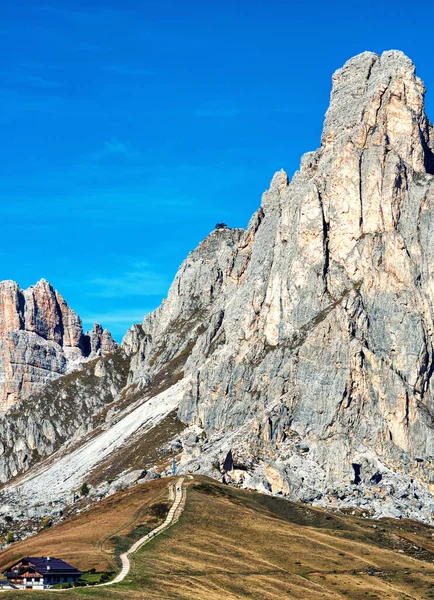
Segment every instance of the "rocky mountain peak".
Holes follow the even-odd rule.
[[[316,189],[327,234],[327,249],[331,258],[342,264],[350,255],[358,240],[366,235],[398,230],[406,191],[413,180],[432,175],[434,167],[432,146],[434,141],[433,130],[425,114],[424,103],[425,87],[416,75],[413,63],[402,52],[390,51],[379,55],[367,52],[353,58],[334,74],[330,105],[326,115],[320,150],[307,155],[302,159],[301,173]]]
[[[98,397],[113,388],[122,407],[129,389],[137,403],[168,393],[174,402],[158,406],[159,411],[170,406],[189,431],[175,447],[182,448],[179,467],[234,483],[326,506],[364,507],[377,516],[405,516],[433,522],[434,442],[434,220],[433,129],[424,112],[424,88],[410,60],[398,51],[381,54],[364,53],[348,61],[333,77],[333,87],[320,148],[305,155],[291,182],[283,170],[275,174],[247,228],[214,230],[183,262],[163,304],[129,332],[115,357],[121,364],[123,390],[100,381],[100,364],[90,394],[100,408]],[[43,373],[56,371],[49,360],[63,356],[65,363],[56,373],[66,370],[65,339],[75,340],[74,315],[61,309],[61,318],[50,309],[60,303],[48,287],[26,293],[9,282],[0,288],[2,327],[14,329],[4,337],[14,350],[23,335],[23,350],[7,364],[45,365]],[[0,470],[4,479],[27,467],[30,450],[39,434],[30,433],[36,420],[30,406],[25,421],[33,426],[22,428],[19,448],[0,458]],[[96,325],[88,337],[87,353],[105,347],[104,332]],[[88,378],[79,379],[80,394],[65,380],[78,404],[88,405]],[[37,368],[18,372],[17,382],[36,381]],[[10,424],[3,419],[4,438],[11,434]],[[42,448],[44,456],[52,449],[51,441]],[[33,307],[45,307],[43,319]],[[38,341],[38,346],[28,346],[30,338]],[[63,433],[50,436],[58,442]]]
[[[180,268],[166,302],[144,321],[141,342],[136,332],[130,381],[149,380],[173,357],[186,357],[184,372],[191,377],[191,387],[182,399],[178,414],[181,420],[203,430],[209,439],[205,446],[210,462],[202,455],[191,467],[213,474],[212,452],[229,452],[242,467],[238,473],[225,474],[226,479],[277,491],[292,497],[334,503],[336,488],[344,489],[343,497],[371,494],[370,483],[399,471],[402,485],[410,485],[413,477],[425,486],[433,482],[434,358],[434,259],[431,241],[434,229],[433,129],[424,112],[424,85],[416,75],[413,63],[402,52],[390,51],[380,55],[367,52],[353,58],[334,74],[331,98],[319,149],[305,155],[290,184],[284,170],[276,173],[246,231],[241,231],[228,247],[216,234],[205,262],[194,252]],[[386,487],[376,505],[379,514],[389,514]]]
[[[65,373],[86,358],[112,351],[117,345],[108,331],[98,326],[87,336],[83,334],[81,319],[67,304],[63,297],[44,279],[40,279],[35,285],[23,290],[13,281],[0,281],[0,409],[4,409],[36,390],[47,381]]]
[[[421,80],[415,75],[415,67],[409,58],[399,51],[388,51],[380,56],[370,52],[366,52],[351,59],[333,75],[333,84],[330,103],[326,116],[321,145],[334,152],[336,144],[341,145],[351,141],[359,148],[382,145],[390,151],[394,151],[416,171],[425,172],[425,156],[424,147],[428,142],[429,135],[424,109],[424,99],[425,89]]]
[[[112,352],[117,348],[117,344],[112,337],[110,333],[107,329],[103,329],[99,323],[94,323],[91,331],[87,332],[85,336],[84,350],[86,355],[93,357],[106,354]]]

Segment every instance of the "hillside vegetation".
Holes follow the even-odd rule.
[[[157,599],[214,600],[242,598],[273,600],[287,598],[328,600],[346,597],[356,600],[409,600],[434,598],[434,528],[412,521],[372,520],[355,515],[334,514],[266,495],[228,487],[203,477],[193,477],[188,483],[186,507],[178,523],[143,548],[134,556],[133,567],[124,583],[114,586],[79,589],[61,592],[70,600],[86,597],[106,599]],[[166,479],[141,485],[112,497],[86,512],[29,540],[16,545],[0,554],[0,564],[4,566],[17,556],[43,554],[57,555],[81,568],[109,568],[116,563],[114,537],[126,536],[140,524],[151,524],[156,521],[155,507],[167,499],[167,485],[171,481]],[[22,598],[22,592],[3,593],[4,599]],[[54,592],[41,592],[37,598],[53,598]]]
[[[94,568],[100,571],[109,571],[117,569],[119,562],[116,555],[122,552],[125,544],[131,545],[134,541],[129,541],[134,532],[152,529],[160,524],[169,508],[169,501],[167,480],[156,480],[139,485],[114,495],[96,504],[88,510],[68,519],[60,524],[46,529],[37,535],[11,546],[0,553],[0,569],[2,570],[11,563],[24,556],[55,556],[63,559],[84,571]]]

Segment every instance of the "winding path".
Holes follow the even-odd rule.
[[[111,581],[93,586],[98,587],[116,584],[124,580],[128,574],[131,566],[129,556],[134,553],[145,544],[177,522],[184,509],[186,492],[183,487],[184,477],[180,477],[176,482],[175,487],[175,495],[173,503],[164,522],[159,526],[138,540],[124,553],[120,555],[122,566],[120,573]],[[64,589],[52,589],[45,591],[58,592],[69,591]],[[8,591],[4,589],[0,591]]]
[[[185,501],[185,491],[183,487],[184,478],[182,477],[177,480],[174,501],[164,522],[159,526],[138,540],[124,553],[120,555],[120,557],[122,564],[122,570],[112,581],[97,585],[101,586],[112,585],[121,582],[128,575],[131,566],[129,556],[134,553],[140,548],[156,536],[166,530],[172,525],[178,521],[184,507]]]

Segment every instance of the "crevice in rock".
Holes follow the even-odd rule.
[[[409,395],[407,391],[406,390],[405,397],[405,420],[406,426],[408,429],[409,423]]]
[[[65,333],[65,329],[63,321],[63,314],[57,297],[55,296],[54,298],[56,315],[57,314],[59,319],[59,323],[55,326],[53,334],[53,341],[56,341],[59,345],[63,347],[64,337]]]
[[[232,452],[230,449],[229,451],[225,458],[222,468],[223,471],[227,472],[232,471],[234,465],[233,463],[233,459]]]
[[[433,150],[429,147],[424,135],[420,131],[420,138],[424,153],[424,162],[425,170],[427,174],[434,175],[434,154]]]
[[[199,402],[200,398],[200,372],[198,369],[196,377],[196,391],[195,389],[196,395],[196,406]]]
[[[375,483],[376,484],[380,483],[382,479],[382,475],[381,473],[377,471],[370,479],[371,483]]]
[[[25,299],[24,295],[20,289],[18,292],[18,313],[20,325],[20,330],[24,329],[25,327]]]
[[[327,276],[330,262],[329,243],[329,224],[325,217],[324,207],[322,197],[320,192],[318,188],[317,189],[318,198],[321,209],[322,220],[323,236],[323,247],[324,261],[322,273],[322,277],[324,284],[326,293],[328,291],[327,280]]]
[[[434,175],[434,152],[433,152],[427,147],[426,151],[425,152],[425,157],[424,161],[425,163],[425,167],[427,174]]]
[[[394,201],[392,204],[392,217],[394,225],[397,229],[401,216],[401,210],[403,202],[403,191],[406,191],[408,188],[408,179],[407,166],[405,162],[400,158],[399,168],[394,181],[393,196]],[[407,249],[406,250],[408,255],[410,256]]]
[[[355,485],[359,485],[361,482],[362,481],[360,475],[361,469],[361,465],[357,463],[352,463],[352,467],[354,472],[354,479],[352,483]]]
[[[423,248],[422,234],[421,229],[422,213],[428,201],[429,193],[429,188],[425,192],[423,197],[420,203],[418,213],[416,225],[417,236],[417,240],[419,247]],[[420,272],[416,279],[417,285],[420,290],[421,283],[421,275]],[[422,261],[421,269],[423,267],[424,261]]]
[[[360,232],[362,235],[363,231],[363,202],[362,189],[363,185],[362,180],[362,168],[363,156],[363,152],[361,152],[359,159],[359,193],[360,211],[359,224]]]
[[[80,342],[80,346],[84,355],[86,357],[90,355],[91,351],[91,345],[90,336],[87,334],[82,334],[81,340]]]
[[[211,323],[212,329],[209,335],[208,348],[205,354],[206,357],[213,353],[217,346],[225,341],[226,337],[223,332],[222,341],[221,339],[219,343],[217,340],[217,336],[219,339],[221,337],[220,332],[221,326],[223,322],[225,312],[221,309],[217,314],[216,318],[214,323]]]
[[[375,115],[375,124],[369,128],[368,134],[373,133],[376,129],[378,126],[378,116],[381,109],[383,105],[383,101],[385,94],[389,87],[391,80],[390,76],[388,82],[384,88],[384,89],[380,90],[379,98],[379,102]],[[387,134],[385,134],[385,141],[386,145],[389,145],[389,140]]]
[[[371,76],[372,70],[378,59],[376,58],[378,57],[374,57],[370,66],[369,67],[366,78],[366,89],[367,91],[369,81]]]

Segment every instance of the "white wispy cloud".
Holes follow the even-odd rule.
[[[117,138],[113,138],[106,142],[104,146],[104,152],[111,154],[125,154],[129,155],[132,151],[130,144],[119,140]]]
[[[98,323],[107,328],[111,325],[125,325],[129,326],[135,323],[141,323],[148,311],[144,310],[120,310],[116,311],[112,311],[81,314],[82,322],[92,327],[93,323]]]
[[[133,264],[130,269],[119,275],[113,276],[97,277],[88,281],[88,295],[104,298],[124,298],[132,296],[140,296],[144,297],[155,296],[160,296],[166,294],[169,286],[167,277],[156,272],[150,267],[148,263],[141,261]]]
[[[130,159],[137,159],[141,157],[141,153],[134,149],[129,141],[122,141],[115,137],[113,137],[105,142],[100,150],[92,154],[89,158],[96,160],[113,157],[118,157]]]

